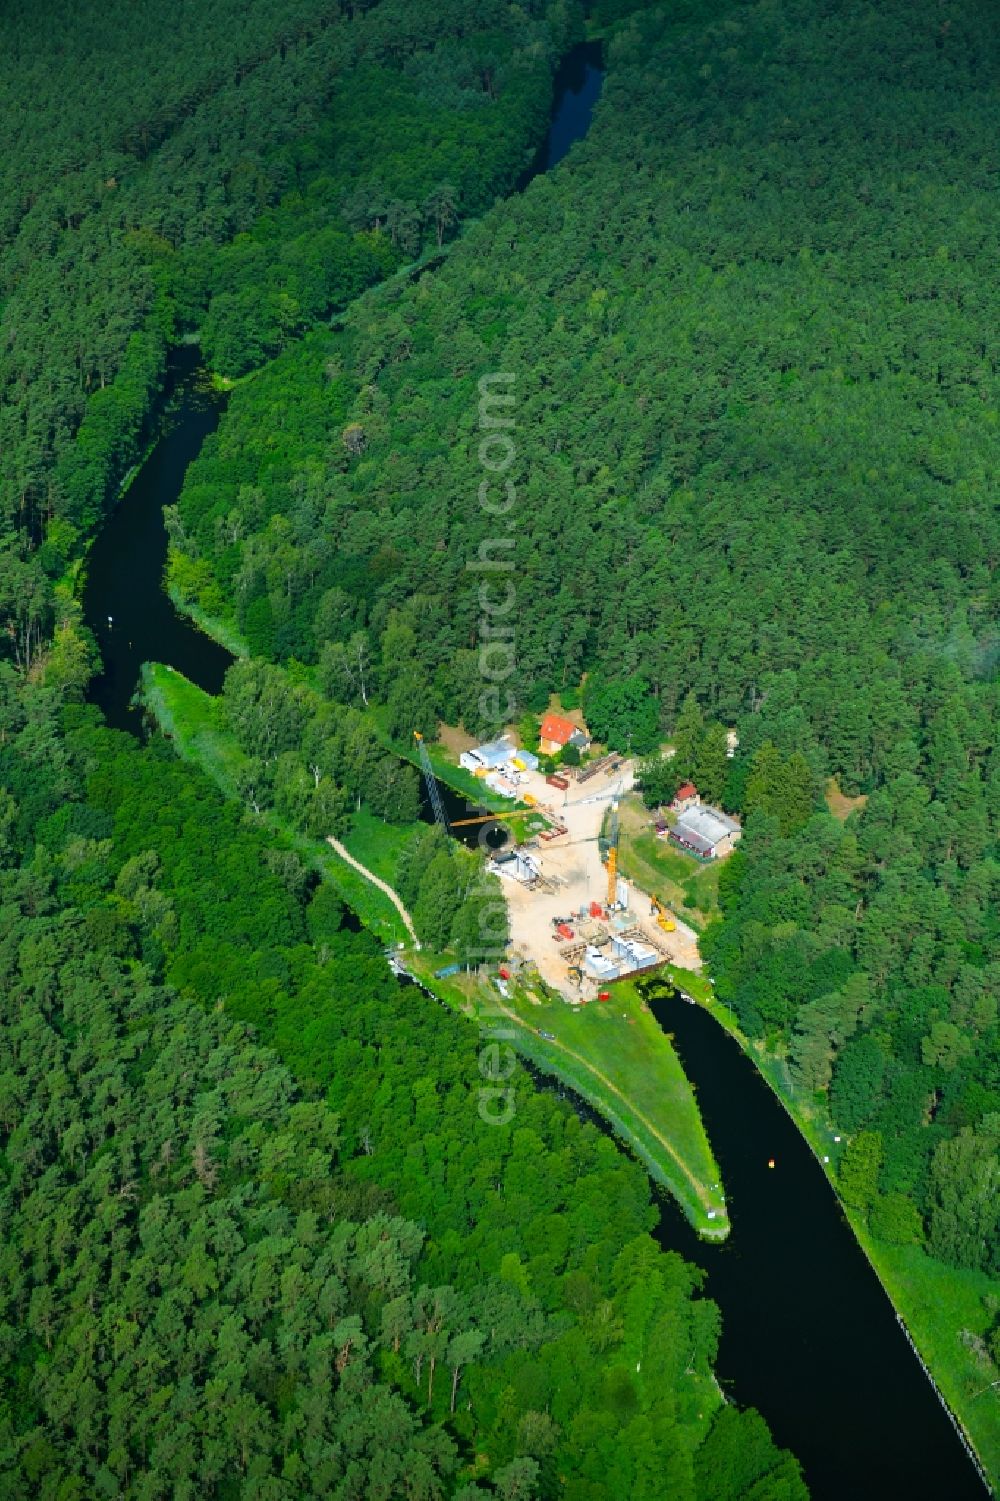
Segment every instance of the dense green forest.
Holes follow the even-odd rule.
[[[854,48],[834,44],[855,34],[868,8],[840,5],[820,24],[787,6],[785,51],[753,11],[697,32],[634,21],[611,46],[612,67],[596,123],[569,165],[471,230],[446,266],[372,310],[360,303],[340,333],[314,335],[236,396],[220,432],[191,474],[181,513],[190,555],[236,603],[258,651],[310,660],[363,626],[377,653],[390,614],[416,631],[411,670],[445,718],[468,710],[466,645],[474,638],[478,583],[465,568],[491,524],[478,507],[477,379],[485,369],[515,373],[519,698],[533,708],[592,666],[643,683],[668,728],[690,689],[715,716],[731,720],[775,696],[787,670],[805,723],[848,792],[870,785],[911,730],[913,711],[902,662],[937,648],[967,676],[991,662],[991,570],[997,523],[989,492],[991,354],[983,335],[995,210],[987,191],[993,84],[970,73],[970,61],[992,41],[976,12],[948,30],[946,48],[910,24],[911,7],[888,7],[863,57],[901,54],[908,89],[874,89]],[[942,143],[937,124],[950,107],[964,126],[959,143]],[[963,167],[962,217],[951,214],[955,161]],[[766,135],[773,166],[761,165],[759,136]],[[829,138],[843,145],[832,170]]]
[[[346,833],[358,808],[396,826],[413,825],[420,815],[419,773],[386,748],[366,715],[345,705],[333,705],[308,684],[291,682],[280,668],[253,659],[236,662],[227,675],[222,700],[226,724],[244,758],[234,777],[234,790],[249,815],[272,809],[284,826],[316,840]],[[436,951],[451,948],[459,960],[478,967],[485,929],[491,932],[491,942],[500,948],[506,936],[506,913],[498,878],[484,872],[479,852],[467,850],[432,826],[412,840],[397,876],[398,893],[411,912],[419,939]],[[408,723],[400,732],[409,736]]]
[[[195,335],[221,375],[234,376],[283,351],[291,364],[298,334],[426,250],[435,255],[522,175],[544,131],[554,65],[583,28],[576,4],[301,0],[283,5],[6,7],[0,85],[10,129],[0,176],[0,1007],[0,1491],[13,1498],[302,1496],[599,1500],[608,1494],[799,1501],[806,1493],[795,1459],[775,1448],[760,1417],[724,1403],[712,1371],[720,1321],[697,1269],[655,1247],[649,1181],[612,1143],[516,1069],[513,1120],[497,1126],[480,1117],[480,1041],[465,1022],[396,985],[377,946],[291,848],[264,831],[253,811],[266,799],[306,833],[337,831],[361,802],[378,817],[414,818],[416,776],[386,754],[362,711],[323,696],[347,674],[391,700],[393,631],[372,660],[365,611],[317,679],[254,660],[229,674],[224,711],[247,762],[241,810],[175,758],[164,741],[141,745],[104,727],[82,700],[95,657],[73,593],[73,570],[126,469],[143,450],[172,342]],[[479,929],[473,857],[429,830],[400,879],[423,934],[461,950]],[[210,578],[180,545],[174,570],[188,592]],[[409,730],[428,710],[415,697],[393,700],[392,722]],[[335,637],[344,601],[328,590],[325,607]]]
[[[6,669],[0,673],[0,972],[0,1188],[5,1248],[0,1275],[0,1484],[6,1497],[225,1496],[534,1497],[738,1497],[791,1501],[806,1494],[795,1461],[775,1450],[759,1417],[721,1404],[710,1367],[718,1335],[718,1310],[698,1293],[702,1273],[654,1246],[648,1180],[603,1136],[517,1070],[515,1118],[491,1125],[478,1114],[478,1039],[463,1020],[396,986],[373,939],[346,926],[338,899],[160,742],[146,749]]]
[[[174,538],[173,579],[192,602],[235,618],[255,654],[309,664],[332,701],[381,704],[401,723],[460,722],[479,732],[478,576],[467,567],[498,527],[475,501],[481,477],[478,379],[487,371],[510,372],[516,456],[503,479],[514,482],[515,691],[520,707],[540,711],[554,690],[582,700],[602,736],[646,754],[675,733],[679,757],[644,768],[652,802],[683,772],[747,817],[746,838],[719,885],[724,917],[703,943],[719,989],[745,1029],[787,1060],[788,1086],[851,1137],[839,1170],[843,1196],[884,1244],[921,1246],[946,1266],[1000,1275],[1000,1027],[1000,795],[996,352],[986,331],[995,320],[998,211],[991,178],[999,84],[997,31],[977,4],[812,4],[724,6],[708,24],[672,26],[670,8],[626,20],[609,45],[610,70],[595,125],[568,163],[472,227],[433,276],[352,309],[336,332],[314,332],[242,390],[188,478]],[[997,1375],[1000,1339],[953,1332],[974,1346],[981,1386]],[[727,765],[721,728],[738,727],[740,754]]]
[[[477,1039],[461,1021],[395,987],[375,946],[252,815],[266,801],[306,832],[337,831],[360,800],[382,817],[413,817],[417,783],[381,751],[369,711],[395,736],[445,720],[483,731],[478,559],[498,528],[480,506],[480,377],[509,373],[514,430],[512,537],[518,708],[538,713],[556,691],[610,744],[641,753],[648,801],[664,799],[684,774],[745,818],[745,840],[720,877],[721,917],[702,940],[718,995],[777,1058],[795,1098],[844,1132],[840,1194],[879,1244],[922,1249],[942,1267],[994,1278],[977,1329],[956,1329],[990,1403],[1000,1367],[1000,806],[997,441],[995,128],[1000,51],[990,15],[972,0],[780,0],[653,7],[599,0],[590,19],[611,31],[604,98],[589,136],[558,171],[490,210],[528,163],[544,126],[554,63],[584,24],[570,0],[216,4],[5,7],[0,87],[10,131],[0,171],[0,918],[3,1486],[10,1495],[407,1495],[799,1497],[803,1483],[754,1415],[720,1406],[710,1373],[718,1322],[694,1269],[654,1249],[648,1184],[612,1146],[518,1072],[514,1126],[476,1126]],[[240,811],[168,753],[109,733],[79,704],[93,660],[67,574],[145,440],[171,343],[194,335],[224,377],[248,372],[170,516],[170,581],[180,598],[236,625],[256,658],[230,674],[225,711],[250,765]],[[477,921],[464,858],[426,839],[430,884],[402,876],[429,940],[461,946]],[[427,252],[433,268],[390,279]]]
[[[147,417],[162,384],[168,344],[195,331],[221,374],[234,376],[280,350],[298,331],[453,232],[515,183],[544,132],[554,64],[581,25],[578,8],[561,0],[424,5],[408,0],[305,0],[238,7],[224,0],[203,17],[199,7],[113,4],[82,12],[65,4],[8,7],[0,23],[0,93],[11,128],[0,179],[0,296],[5,337],[0,345],[0,476],[3,524],[41,547],[32,628],[50,627],[55,607],[45,592],[101,516],[117,482],[140,451]]]

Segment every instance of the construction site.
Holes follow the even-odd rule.
[[[669,964],[668,991],[676,1001],[695,998],[677,985],[679,970],[687,973],[684,983],[705,997],[695,931],[655,896],[623,878],[619,865],[630,849],[622,834],[623,798],[632,804],[634,764],[620,755],[598,755],[578,744],[579,761],[552,752],[562,748],[555,734],[586,733],[550,714],[542,721],[539,758],[516,747],[512,735],[479,747],[461,747],[461,767],[510,803],[510,812],[483,813],[474,803],[449,823],[426,744],[416,736],[433,818],[458,838],[480,825],[480,831],[508,830],[502,849],[482,840],[487,866],[498,878],[507,903],[509,938],[505,954],[491,955],[488,974],[470,978],[457,961],[427,972],[430,993],[464,1011],[492,1033],[500,1022],[503,1037],[537,1068],[555,1076],[602,1115],[681,1205],[700,1236],[718,1242],[730,1232],[725,1195],[693,1093],[666,1030],[640,987],[631,982]],[[390,961],[401,974],[413,960],[393,956]]]
[[[496,789],[532,810],[520,836],[489,856],[489,868],[500,877],[509,910],[511,969],[534,968],[545,983],[574,1005],[611,999],[607,987],[612,981],[649,970],[666,961],[695,972],[701,968],[695,931],[651,894],[642,891],[623,878],[618,869],[618,803],[633,786],[633,763],[613,753],[579,766],[560,766],[558,773],[543,774],[536,757],[515,747],[511,740],[499,740],[467,753],[464,764]],[[428,785],[433,803],[437,794],[432,773]]]

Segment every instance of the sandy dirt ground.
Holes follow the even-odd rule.
[[[438,724],[438,738],[441,745],[452,755],[457,759],[464,752],[474,747],[477,743],[474,737],[468,734],[460,728],[447,725],[443,721]]]
[[[587,729],[581,708],[567,710],[563,708],[558,694],[554,693],[550,697],[547,712],[556,714],[572,723],[582,730]]]
[[[850,797],[841,791],[836,777],[830,777],[826,783],[825,798],[830,813],[842,822],[846,820],[852,811],[864,808],[868,800],[867,795],[859,795],[855,797]]]
[[[633,764],[625,763],[613,774],[599,773],[582,784],[572,782],[566,793],[547,785],[541,773],[528,773],[523,776],[519,791],[533,794],[548,814],[566,825],[567,833],[549,842],[539,840],[530,850],[541,870],[545,885],[530,890],[513,878],[502,879],[510,915],[512,949],[523,957],[534,960],[544,981],[571,999],[594,996],[599,986],[585,978],[582,988],[570,979],[562,950],[575,944],[558,944],[553,938],[553,917],[568,917],[577,942],[598,931],[596,921],[577,922],[575,913],[593,901],[604,904],[608,896],[607,871],[601,861],[598,838],[609,803],[633,787]],[[676,932],[664,934],[650,914],[650,898],[629,883],[628,918],[642,929],[646,940],[685,969],[701,970],[695,932],[672,915],[677,923]]]
[[[398,894],[390,885],[356,859],[338,839],[333,836],[327,836],[327,841],[334,849],[338,855],[386,895],[400,914],[413,945],[419,949],[420,943],[411,917]]]

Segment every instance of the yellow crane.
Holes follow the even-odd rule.
[[[447,818],[422,732],[414,730],[414,738],[417,743],[420,762],[428,797],[436,821],[446,835],[450,832]]]
[[[449,825],[451,829],[489,823],[503,823],[509,821],[514,815],[509,813],[493,813],[484,815],[455,820],[451,820]]]
[[[518,815],[519,810],[511,810],[509,811],[499,811],[488,814],[449,821],[451,829],[492,822],[502,823],[514,820]],[[529,793],[524,793],[521,800],[528,809],[538,806],[538,799]]]
[[[617,804],[612,803],[608,834],[607,861],[607,905],[609,910],[615,907],[617,903],[617,870],[618,856],[619,822]]]

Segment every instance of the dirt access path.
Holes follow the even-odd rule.
[[[399,912],[414,945],[419,950],[420,944],[411,917],[395,890],[385,881],[370,870],[354,857],[339,840],[329,835],[327,841],[338,855],[387,896]]]

